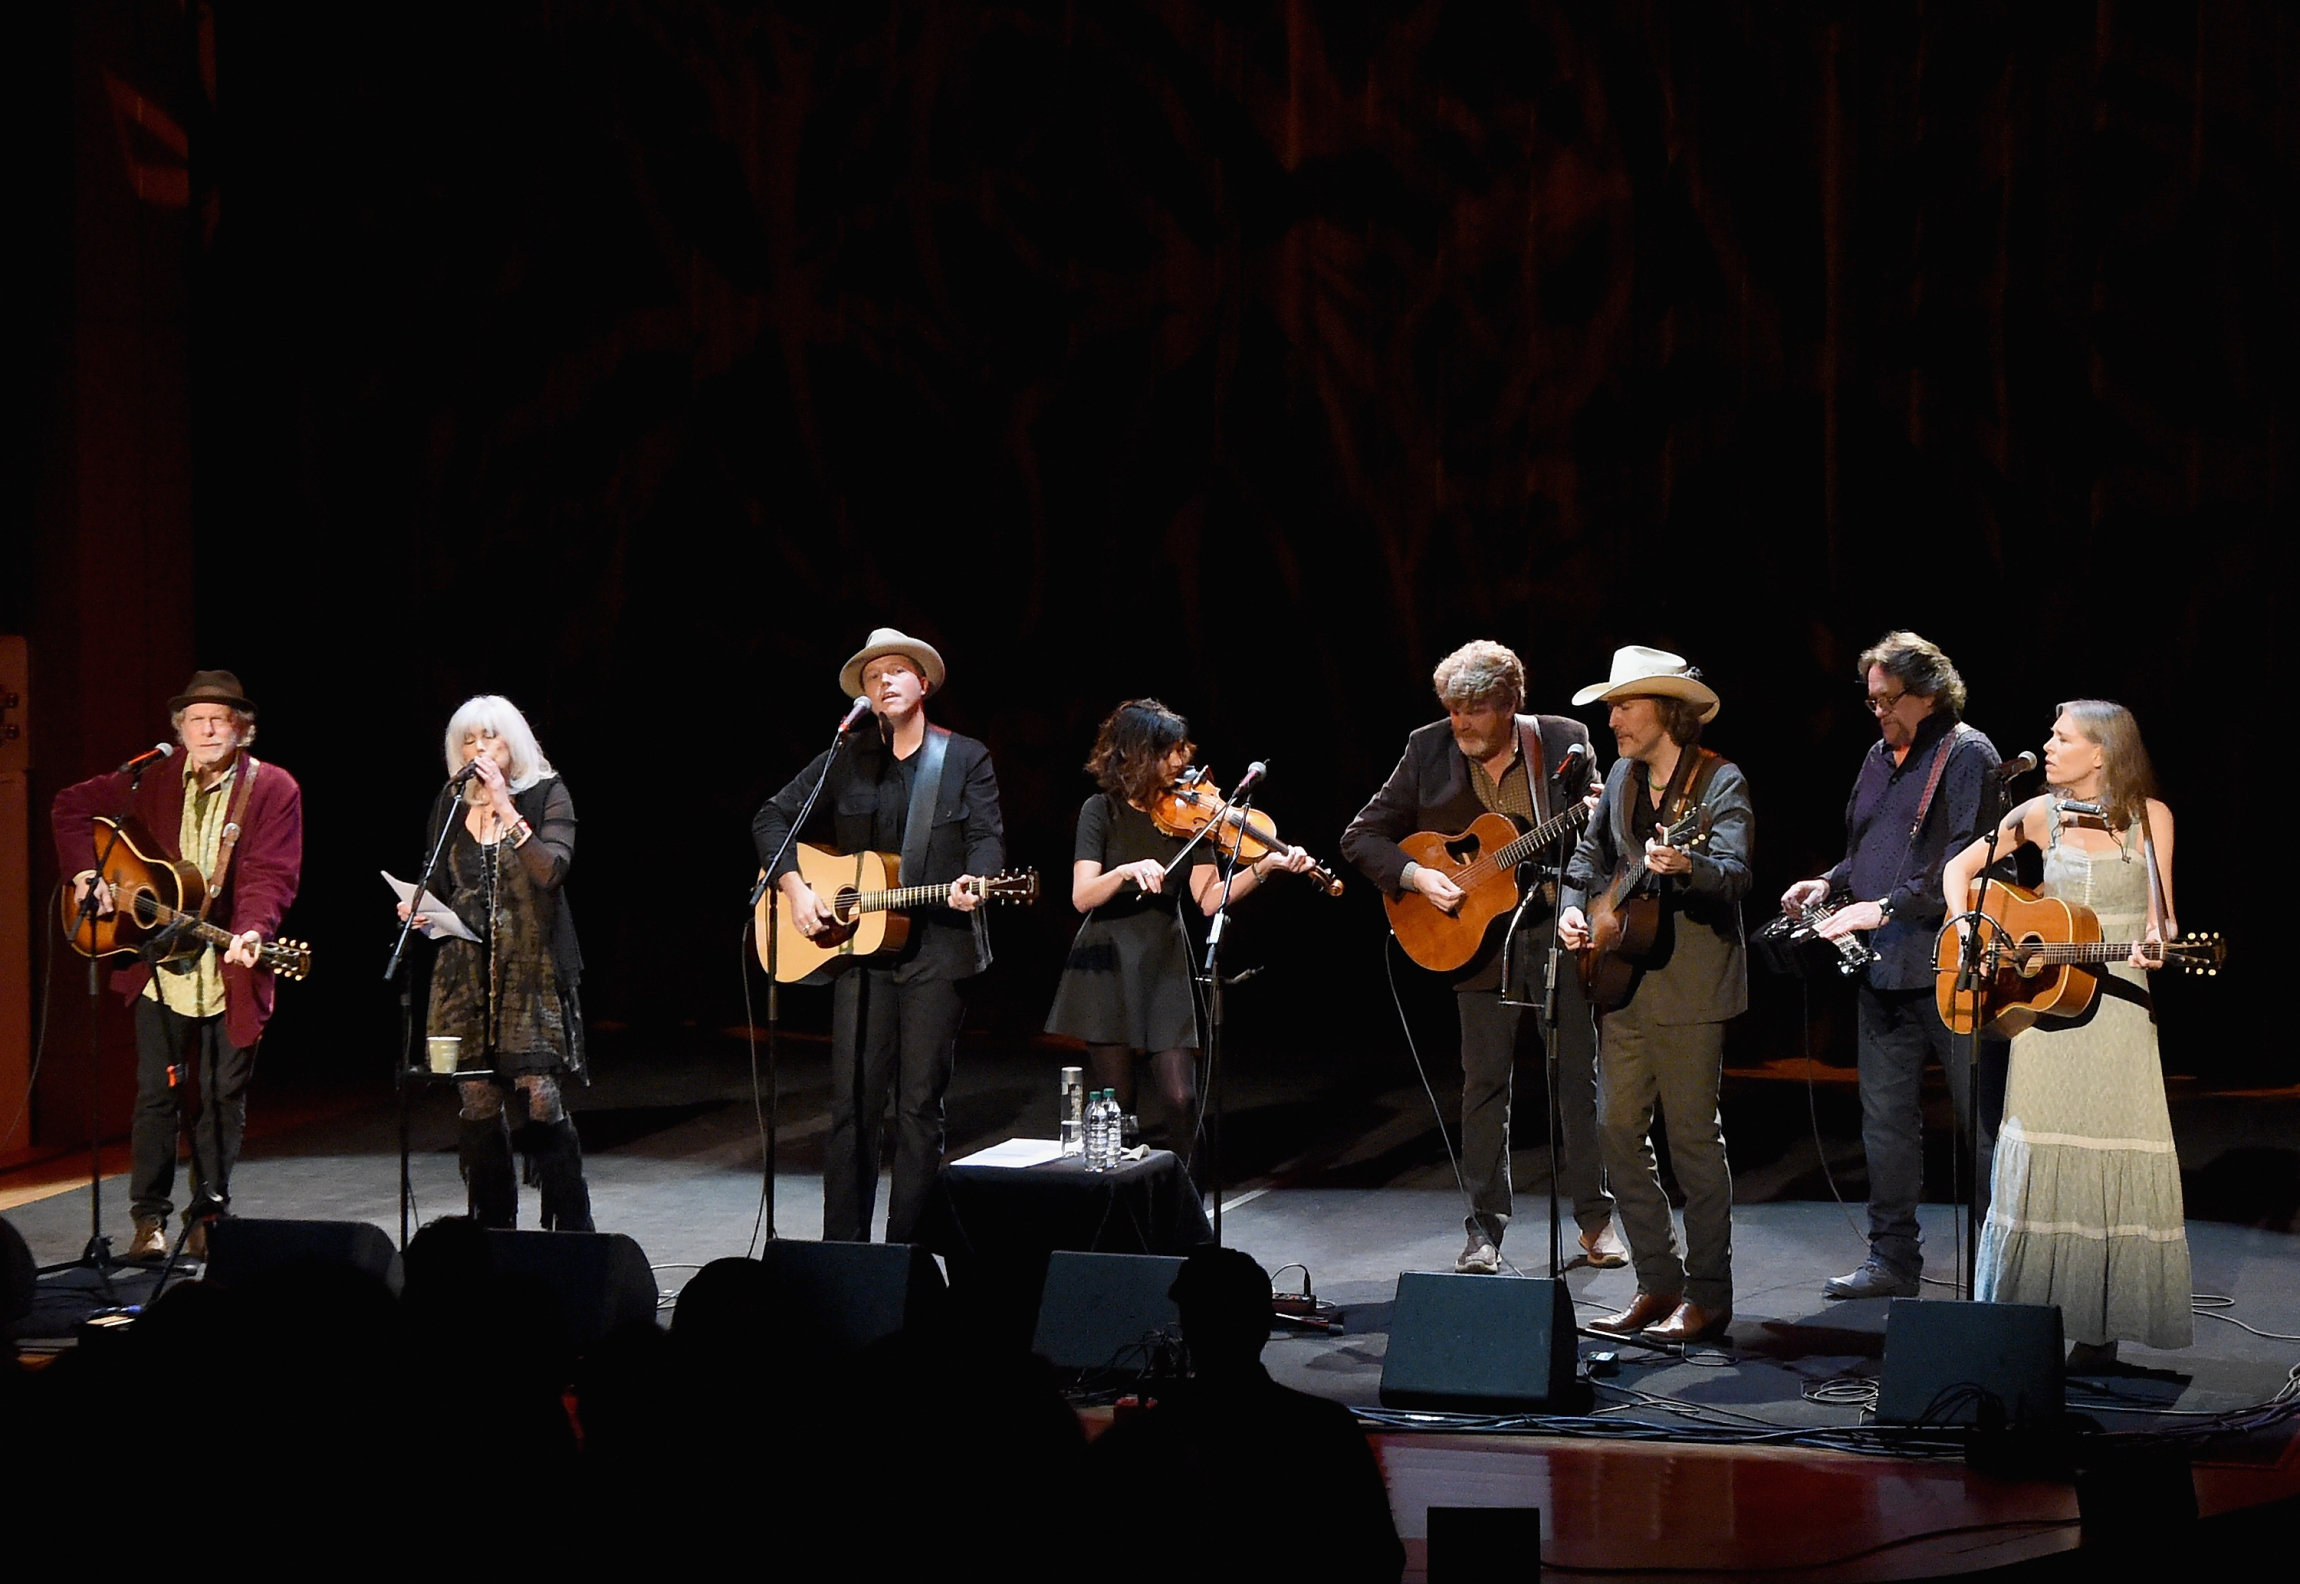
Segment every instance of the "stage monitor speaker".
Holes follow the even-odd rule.
[[[922,1245],[776,1239],[768,1243],[762,1255],[771,1277],[771,1302],[778,1327],[815,1348],[835,1353],[852,1353],[885,1336],[940,1321],[947,1287],[930,1253]]]
[[[1185,1261],[1181,1256],[1098,1253],[1058,1250],[1050,1253],[1031,1348],[1063,1372],[1112,1368],[1154,1332],[1179,1333],[1179,1312],[1169,1293]]]
[[[0,1325],[10,1324],[30,1314],[35,1303],[37,1288],[37,1265],[25,1240],[5,1218],[0,1218]]]
[[[1888,1310],[1884,1361],[1875,1415],[1883,1423],[1969,1426],[1981,1422],[1984,1402],[2001,1403],[2004,1424],[2058,1421],[2064,1409],[2061,1315],[2057,1306],[1896,1299]]]
[[[490,1230],[488,1239],[493,1266],[498,1277],[538,1281],[554,1296],[562,1313],[567,1344],[579,1352],[625,1324],[655,1321],[659,1291],[646,1255],[637,1242],[625,1234],[546,1231]]]
[[[1385,1406],[1468,1413],[1577,1412],[1585,1406],[1586,1388],[1576,1380],[1577,1351],[1571,1296],[1563,1282],[1541,1279],[1407,1272],[1400,1275],[1380,1387],[1380,1400]]]
[[[1503,1579],[1515,1584],[1534,1584],[1541,1577],[1541,1513],[1539,1507],[1431,1507],[1426,1514],[1426,1584],[1492,1584]]]
[[[353,1267],[379,1277],[395,1296],[402,1288],[402,1262],[385,1231],[366,1222],[272,1219],[225,1216],[214,1219],[208,1230],[209,1253],[204,1277],[220,1284],[244,1282],[283,1267],[314,1264]]]

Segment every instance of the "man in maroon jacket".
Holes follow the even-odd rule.
[[[240,1149],[256,1046],[273,1007],[274,975],[260,964],[259,947],[275,934],[298,889],[302,850],[301,790],[292,776],[245,751],[254,734],[256,709],[229,671],[200,671],[168,705],[182,751],[180,762],[149,765],[138,781],[125,771],[98,776],[63,789],[52,806],[52,823],[62,872],[73,877],[76,900],[94,884],[101,914],[113,910],[109,888],[95,874],[102,853],[95,816],[128,817],[165,857],[190,863],[209,882],[208,920],[236,937],[221,953],[214,945],[159,970],[141,960],[114,974],[113,985],[132,1004],[137,1047],[137,1097],[132,1126],[132,1259],[164,1255],[179,1129],[189,1129],[192,1141],[189,1251],[205,1257],[207,1220],[228,1210],[230,1172]]]

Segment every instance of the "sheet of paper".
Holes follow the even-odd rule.
[[[983,1150],[953,1162],[953,1165],[1020,1168],[1044,1164],[1061,1158],[1060,1141],[1049,1139],[1010,1138]]]
[[[419,915],[429,925],[432,938],[451,938],[476,942],[479,938],[469,930],[455,913],[436,898],[427,894]],[[412,902],[416,888],[384,871],[381,875],[403,905]]]

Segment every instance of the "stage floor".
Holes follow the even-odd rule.
[[[1568,1487],[1603,1476],[1608,1490],[1716,1487],[1719,1570],[1779,1567],[1806,1577],[1906,1577],[2008,1561],[2073,1544],[2074,1502],[2067,1484],[2035,1488],[2008,1507],[2005,1489],[1957,1467],[1784,1450],[1765,1459],[1772,1495],[1725,1472],[1718,1447],[1562,1444],[1550,1438],[1377,1437],[1416,1563],[1423,1505],[1518,1500],[1550,1509],[1551,1565],[1638,1567],[1640,1522],[1575,1531],[1555,1507]],[[1585,1336],[1581,1353],[1616,1352],[1620,1371],[1597,1388],[1600,1415],[1663,1427],[1852,1427],[1865,1421],[1854,1395],[1881,1367],[1886,1303],[1823,1300],[1821,1282],[1862,1259],[1859,1155],[1849,1082],[1826,1069],[1811,1101],[1822,1125],[1816,1150],[1802,1084],[1739,1073],[1727,1093],[1727,1136],[1734,1141],[1736,1316],[1728,1342],[1671,1354]],[[1293,1290],[1297,1263],[1345,1323],[1341,1335],[1277,1334],[1263,1356],[1279,1381],[1360,1408],[1375,1407],[1399,1273],[1450,1269],[1461,1244],[1461,1200],[1419,1084],[1379,1090],[1251,1068],[1232,1078],[1229,1129],[1239,1182],[1223,1194],[1224,1241],[1252,1254]],[[599,1227],[632,1235],[653,1262],[666,1302],[701,1263],[752,1248],[761,1208],[760,1146],[740,1044],[698,1039],[647,1064],[616,1062],[578,1111]],[[2195,1346],[2175,1353],[2128,1348],[2116,1375],[2070,1381],[2069,1406],[2113,1429],[2161,1428],[2267,1401],[2286,1383],[2300,1345],[2246,1332],[2300,1333],[2300,1237],[2276,1227],[2194,1218],[2189,1227],[2196,1291],[2229,1300],[2198,1320]],[[234,1185],[239,1214],[398,1223],[398,1114],[387,1093],[298,1089],[256,1093],[252,1136]],[[968,1049],[951,1096],[953,1154],[1051,1130],[1051,1049]],[[784,1238],[818,1237],[825,1064],[818,1043],[786,1041],[774,1223]],[[90,1230],[84,1155],[0,1175],[0,1206],[44,1265],[77,1256]],[[2252,1174],[2262,1151],[2294,1136],[2290,1097],[2175,1097],[2175,1120],[2192,1174],[2234,1159]],[[430,1089],[413,1106],[411,1170],[417,1221],[461,1209],[450,1094]],[[2284,1434],[2227,1452],[2218,1485],[2198,1474],[2207,1512],[2300,1489],[2300,1453]],[[1517,1153],[1518,1217],[1504,1251],[1524,1275],[1546,1274],[1546,1168],[1540,1150]],[[1820,1500],[1843,1479],[1866,1491],[1863,1523],[1843,1533],[1795,1524],[1795,1543],[1758,1520],[1795,1491]],[[1956,1212],[1927,1205],[1928,1299],[1954,1297]],[[1633,1274],[1574,1266],[1564,1276],[1583,1320],[1627,1302]],[[125,1180],[104,1181],[107,1230],[125,1240]],[[1959,1528],[1963,1514],[1984,1537],[1949,1547],[1894,1538]],[[1652,1513],[1653,1545],[1682,1544],[1666,1502]],[[1875,1543],[1888,1548],[1847,1571],[1825,1565]],[[1827,1196],[1827,1162],[1850,1209]]]

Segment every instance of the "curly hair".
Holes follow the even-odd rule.
[[[1934,699],[1934,708],[1959,718],[1966,703],[1966,687],[1956,667],[1939,647],[1910,630],[1896,630],[1883,636],[1859,656],[1857,675],[1865,686],[1870,668],[1879,667],[1906,692]]]
[[[1498,707],[1514,712],[1523,702],[1525,694],[1525,670],[1519,657],[1505,646],[1489,640],[1473,640],[1444,657],[1435,667],[1432,680],[1436,696],[1450,710]]]
[[[1102,723],[1085,768],[1105,791],[1132,804],[1141,805],[1163,789],[1164,760],[1177,744],[1190,745],[1188,721],[1152,697],[1123,701]]]

